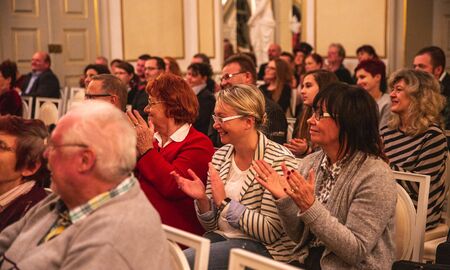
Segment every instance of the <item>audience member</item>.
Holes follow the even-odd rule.
[[[450,77],[449,73],[445,71],[446,65],[446,56],[442,49],[438,47],[434,46],[422,48],[416,55],[414,61],[413,67],[418,70],[422,70],[431,74],[438,80],[440,81],[441,87],[441,93],[445,96],[447,105],[443,112],[445,124],[445,129],[450,129]]]
[[[379,58],[373,46],[369,45],[363,45],[359,47],[358,48],[356,51],[357,57],[359,62],[366,60],[379,60]]]
[[[107,66],[100,64],[90,64],[86,66],[84,70],[85,77],[84,78],[84,84],[80,87],[87,87],[91,81],[93,76],[103,74],[110,74],[110,72]]]
[[[281,54],[282,50],[279,44],[271,44],[268,48],[267,54],[268,54],[269,61],[271,61],[279,58]],[[257,80],[263,80],[265,75],[265,70],[268,63],[262,63],[259,68]]]
[[[316,53],[313,53],[306,56],[305,61],[305,72],[310,72],[315,70],[319,70],[323,68],[323,59],[320,55]]]
[[[225,61],[222,71],[221,84],[222,90],[235,84],[241,84],[256,85],[256,71],[254,63],[250,58],[242,54],[236,54]],[[282,145],[286,141],[287,121],[282,109],[279,105],[269,98],[265,98],[265,109],[267,117],[267,122],[265,128],[261,131],[270,139]],[[210,137],[214,143],[215,146],[221,146],[221,142],[217,143],[215,138],[210,133]]]
[[[134,72],[134,67],[130,63],[123,61],[116,66],[115,73],[114,75],[120,79],[121,79],[127,88],[127,104],[132,106],[131,108],[138,111],[144,119],[147,119],[147,113],[145,113],[144,109],[147,105],[148,95],[145,90],[138,90],[138,84],[139,80],[137,75]]]
[[[367,91],[373,97],[377,103],[379,111],[380,118],[379,119],[379,125],[380,129],[386,125],[390,117],[391,113],[390,106],[391,108],[391,100],[386,88],[386,68],[384,63],[380,60],[362,60],[355,69],[355,73],[357,80],[357,85],[361,87]]]
[[[59,80],[50,68],[51,66],[51,60],[49,54],[45,52],[39,51],[34,54],[31,61],[31,65],[32,71],[26,75],[22,88],[22,95],[27,96],[47,97],[54,98],[60,98],[60,87]]]
[[[310,55],[313,49],[311,45],[305,42],[300,42],[293,50],[294,55],[295,71],[296,76],[299,78],[299,84],[301,83],[301,79],[306,70],[305,69],[305,60],[308,55]]]
[[[102,56],[97,56],[99,57],[96,57],[94,64],[104,65],[104,66],[108,67],[108,59],[106,57]]]
[[[176,172],[172,172],[182,191],[194,198],[198,218],[207,232],[204,236],[211,240],[209,263],[209,269],[227,269],[230,250],[234,248],[242,248],[261,255],[281,261],[289,261],[292,257],[293,242],[288,239],[281,225],[274,203],[273,197],[255,179],[255,172],[251,166],[255,160],[263,159],[270,163],[280,172],[283,163],[290,169],[295,168],[296,162],[291,153],[284,147],[268,139],[260,130],[265,120],[265,111],[264,96],[255,86],[238,84],[218,92],[216,106],[214,110],[214,128],[218,130],[222,143],[226,145],[216,151],[209,166],[208,182],[205,189],[204,183],[193,170],[188,171],[192,180],[188,179]],[[185,253],[192,267],[194,259],[194,253],[193,249],[187,249]]]
[[[46,197],[46,192],[42,187],[49,178],[49,173],[46,167],[46,163],[42,156],[45,148],[44,144],[44,140],[47,136],[47,130],[43,122],[39,120],[26,120],[20,117],[11,116],[0,116],[0,162],[2,165],[0,167],[0,232],[8,226],[12,224],[24,216],[29,209],[41,200]]]
[[[186,77],[186,81],[192,89],[196,95],[199,105],[199,113],[197,118],[193,125],[195,129],[207,135],[211,122],[211,117],[213,113],[215,104],[215,98],[212,90],[208,89],[207,83],[207,79],[211,77],[212,71],[209,65],[204,63],[194,63],[189,66],[187,72]]]
[[[182,73],[180,68],[175,58],[166,56],[165,58],[164,56],[164,61],[166,65],[166,71],[167,73],[171,73],[178,76],[182,77]]]
[[[288,65],[291,71],[291,80],[290,85],[292,89],[296,88],[300,78],[295,72],[295,68],[294,57],[291,53],[287,52],[282,52],[280,56],[280,59],[286,62]]]
[[[349,84],[353,84],[354,83],[350,73],[349,70],[344,67],[343,62],[345,58],[346,55],[344,47],[339,43],[331,43],[328,49],[328,54],[327,61],[328,63],[327,68],[328,70],[334,72],[340,81],[345,82]]]
[[[28,212],[26,216],[0,233],[0,252],[4,259],[2,267],[8,269],[168,269],[172,268],[167,242],[158,214],[145,197],[132,173],[136,159],[136,134],[123,113],[108,103],[91,101],[83,104],[68,112],[59,122],[47,143],[45,154],[52,173],[52,189],[54,193]]]
[[[266,67],[265,72],[264,81],[267,83],[260,87],[261,91],[269,98],[276,102],[282,109],[285,114],[289,113],[289,109],[291,104],[291,98],[292,94],[291,85],[292,71],[288,64],[284,61],[280,59],[270,60]]]
[[[93,76],[91,81],[86,89],[85,96],[86,100],[94,99],[108,102],[112,104],[117,108],[125,112],[126,108],[127,100],[127,88],[125,84],[118,78],[113,75],[109,74],[101,74]]]
[[[122,62],[122,60],[120,59],[113,59],[110,63],[110,69],[112,74],[114,74],[115,70],[115,66],[116,67],[118,63]]]
[[[306,269],[390,269],[395,253],[394,228],[397,191],[393,175],[384,156],[378,126],[378,112],[376,103],[364,89],[342,83],[336,83],[319,92],[313,102],[313,116],[309,119],[311,138],[312,142],[318,144],[322,150],[308,156],[299,163],[299,171],[284,169],[284,177],[280,176],[267,162],[259,161],[258,182],[272,193],[276,200],[277,210],[282,220],[283,227],[291,239],[298,243],[295,249],[300,266]]]
[[[23,112],[22,101],[18,93],[14,88],[16,82],[17,66],[14,62],[7,60],[0,63],[0,115],[11,115],[22,116]]]
[[[193,63],[203,63],[210,64],[210,60],[208,56],[206,54],[202,53],[198,53],[194,55],[191,61],[191,65]]]
[[[127,113],[129,118],[135,127],[137,134],[137,147],[139,159],[136,166],[136,173],[142,188],[148,199],[154,206],[159,213],[163,223],[192,233],[200,235],[204,232],[196,217],[193,200],[179,189],[177,183],[170,174],[173,170],[185,177],[189,175],[187,171],[190,167],[205,183],[209,163],[214,152],[213,143],[204,135],[191,126],[198,114],[198,101],[189,85],[181,77],[171,74],[164,74],[148,83],[147,90],[149,97],[148,104],[145,110],[149,116],[148,124],[136,111]]]
[[[317,146],[312,144],[309,131],[309,125],[307,121],[310,119],[313,113],[312,107],[313,101],[318,92],[328,87],[329,85],[338,81],[336,75],[332,72],[324,70],[316,70],[305,73],[301,86],[301,96],[303,100],[303,105],[301,113],[297,117],[294,126],[291,140],[283,146],[287,148],[297,157],[302,158],[318,149]]]
[[[136,72],[138,79],[138,88],[139,90],[143,90],[145,93],[145,89],[147,82],[145,75],[145,62],[151,58],[152,57],[148,54],[143,54],[139,56],[136,63]]]
[[[152,56],[150,59],[145,62],[145,77],[147,81],[147,83],[151,81],[152,80],[154,80],[164,73],[166,69],[165,61],[161,58],[156,56]]]
[[[381,129],[381,135],[384,141],[385,153],[389,159],[391,168],[397,171],[404,171],[431,176],[428,204],[427,219],[427,230],[435,227],[440,221],[446,191],[444,175],[448,150],[445,136],[440,126],[440,113],[444,107],[444,97],[440,95],[439,82],[430,74],[419,70],[401,69],[392,74],[389,79],[390,95],[392,103],[391,110],[393,114],[387,126]],[[400,183],[410,195],[415,205],[417,205],[418,191],[418,183],[400,181]]]

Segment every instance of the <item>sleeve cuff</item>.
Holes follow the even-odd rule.
[[[316,199],[309,209],[303,212],[298,211],[298,215],[306,225],[307,224],[314,222],[321,214],[324,210],[326,210],[322,204]]]
[[[214,219],[216,214],[217,210],[212,200],[211,199],[209,200],[210,204],[210,209],[212,210],[202,213],[201,214],[197,203],[199,202],[196,200],[194,200],[194,202],[195,210],[199,219],[204,220],[209,220]]]
[[[229,204],[225,207],[224,212],[225,210],[227,220],[230,225],[235,228],[238,229],[240,228],[239,223],[239,221],[241,217],[246,209],[246,207],[238,202],[234,200],[231,200]]]

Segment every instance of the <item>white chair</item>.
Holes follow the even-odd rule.
[[[176,228],[167,225],[163,225],[163,228],[167,236],[169,243],[169,247],[171,254],[171,256],[174,260],[174,264],[177,269],[190,270],[187,260],[178,244],[180,244],[195,249],[195,257],[194,270],[208,270],[208,263],[210,247],[210,240]]]
[[[228,270],[243,270],[249,268],[256,270],[297,270],[301,268],[299,268],[280,262],[274,260],[242,249],[236,248],[231,249]]]
[[[411,173],[393,171],[395,179],[400,180],[414,182],[418,183],[419,187],[415,221],[415,225],[413,228],[414,239],[413,240],[413,247],[411,259],[413,261],[419,262],[422,260],[424,244],[424,237],[426,225],[427,211],[429,193],[430,183],[430,176]]]
[[[296,122],[296,118],[290,117],[288,117],[286,118],[288,123],[287,136],[287,140],[288,142],[291,138],[292,140],[293,135],[293,131],[295,122]]]
[[[22,101],[23,109],[22,117],[25,119],[31,119],[32,106],[33,98],[32,96],[23,96],[21,97]]]
[[[62,115],[62,101],[61,99],[49,98],[45,98],[37,97],[36,100],[34,116],[35,119],[39,119],[43,121],[44,122],[46,126],[48,126],[52,124],[56,124],[58,120]]]
[[[67,103],[69,96],[69,89],[66,85],[66,87],[60,89],[60,93],[62,101],[63,106],[62,110],[64,115],[65,111],[66,113],[67,107]]]
[[[68,98],[69,99],[77,98],[78,99],[84,99],[85,88],[75,87],[71,87],[70,90]]]
[[[416,221],[416,211],[414,207],[413,203],[410,197],[403,187],[397,183],[397,202],[395,214],[395,230],[396,256],[397,260],[409,260],[411,257],[414,244],[414,229]]]

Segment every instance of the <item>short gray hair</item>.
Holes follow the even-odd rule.
[[[126,115],[110,103],[92,100],[86,100],[66,114],[62,119],[66,117],[72,117],[76,120],[72,126],[63,134],[63,143],[76,143],[88,145],[94,151],[96,158],[95,172],[103,179],[107,181],[115,181],[121,177],[131,173],[135,166],[136,162],[136,132],[127,119]]]

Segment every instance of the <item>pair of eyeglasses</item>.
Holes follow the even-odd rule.
[[[68,143],[58,144],[54,144],[50,139],[46,138],[44,141],[44,144],[48,150],[53,150],[57,148],[68,147],[75,147],[88,148],[89,146],[85,144],[79,143]]]
[[[214,115],[212,115],[213,119],[215,123],[223,124],[223,123],[231,120],[238,119],[244,117],[244,115],[238,115],[226,117],[221,117]]]
[[[94,99],[98,97],[105,97],[112,96],[112,95],[107,93],[101,94],[91,94],[85,93],[85,99]]]
[[[240,71],[242,72],[233,73],[229,74],[229,73],[224,74],[221,78],[220,76],[220,81],[227,80],[231,79],[232,78],[237,75],[242,74],[247,72],[243,71]]]
[[[324,118],[332,118],[332,117],[329,113],[320,111],[315,111],[313,114],[314,119],[317,121],[319,121]]]
[[[166,103],[163,101],[153,101],[149,99],[148,102],[148,106],[150,106],[151,107],[161,103]]]

